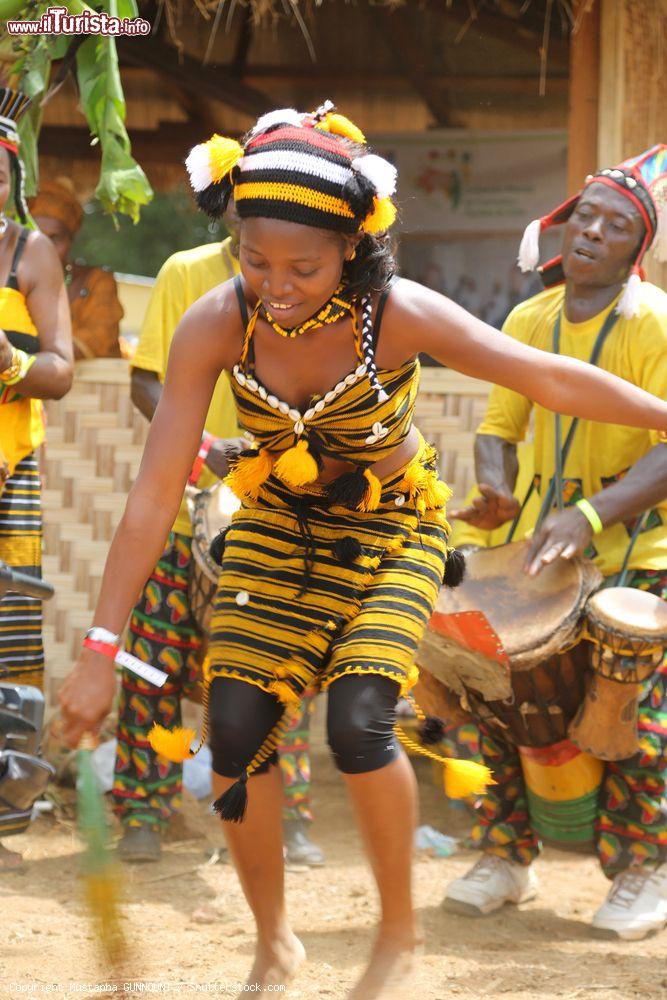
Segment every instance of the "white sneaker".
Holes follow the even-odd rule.
[[[620,938],[627,940],[639,940],[651,933],[659,930],[667,924],[667,862],[656,869],[628,870],[617,875],[606,899],[593,917],[592,926],[598,936]]]
[[[537,877],[531,865],[523,866],[491,854],[483,854],[471,870],[461,877],[451,882],[447,889],[443,905],[448,911],[475,916],[487,915],[502,907],[507,902],[518,904],[534,898],[537,892]]]

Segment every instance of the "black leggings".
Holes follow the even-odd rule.
[[[350,675],[341,676],[330,685],[328,692],[327,735],[338,769],[347,774],[365,773],[379,769],[397,758],[399,750],[394,728],[399,687],[395,681],[379,675]],[[212,752],[213,772],[225,777],[236,778],[247,767],[271,730],[281,717],[284,709],[279,701],[256,686],[240,680],[219,677],[212,681],[209,698],[210,728],[209,742]],[[263,764],[253,770],[254,774],[263,772],[278,759],[275,751]]]

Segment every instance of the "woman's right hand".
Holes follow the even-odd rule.
[[[477,528],[484,530],[492,530],[514,519],[520,511],[520,505],[517,499],[511,494],[500,491],[484,483],[479,483],[480,496],[474,498],[471,504],[467,507],[447,512],[450,518],[462,520]]]
[[[63,741],[72,749],[76,749],[85,733],[96,735],[113,705],[117,686],[113,659],[88,649],[83,649],[79,659],[65,681],[59,694],[59,699],[63,722],[61,732]]]

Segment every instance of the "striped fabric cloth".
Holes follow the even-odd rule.
[[[417,457],[382,483],[382,496],[377,510],[364,512],[328,505],[322,488],[289,490],[273,476],[262,486],[257,501],[247,501],[235,515],[226,536],[221,576],[215,602],[211,629],[209,678],[220,676],[246,680],[275,695],[286,705],[297,703],[304,689],[316,679],[324,689],[343,674],[381,674],[394,679],[405,693],[418,679],[413,659],[442,582],[446,558],[448,527],[443,506],[435,507],[424,498],[434,496],[433,484],[437,479],[434,450],[423,443]],[[412,486],[416,466],[427,472],[418,489]],[[304,563],[310,570],[304,579]]]
[[[6,483],[0,497],[0,560],[25,574],[41,578],[41,547],[42,527],[40,481],[36,456],[32,454],[22,460]],[[9,593],[0,597],[0,678],[16,683],[29,684],[41,687],[44,667],[44,656],[42,642],[42,608],[40,600]]]

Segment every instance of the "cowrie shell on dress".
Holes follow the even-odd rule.
[[[258,383],[253,379],[248,379],[247,381],[247,385],[250,390],[254,392],[258,390]]]
[[[334,391],[338,394],[344,390],[345,386],[345,381],[340,381],[342,382],[337,383],[335,387],[334,386]]]
[[[322,399],[317,402],[314,407],[315,412],[320,412],[324,409],[325,405],[325,401]]]
[[[366,364],[362,364],[356,369],[355,373],[359,378],[365,374],[366,374]]]
[[[258,386],[258,392],[262,400],[266,400],[268,395],[267,391],[262,385]]]
[[[300,420],[301,416],[300,412],[294,408],[290,408],[288,412],[288,416],[294,421]]]
[[[325,394],[324,398],[324,402],[328,403],[333,401],[335,398],[336,394],[334,390],[330,390]]]
[[[304,421],[312,419],[316,411],[312,408],[308,408],[303,415],[303,419]]]
[[[304,424],[302,420],[297,420],[294,425],[294,433],[298,436],[304,433],[305,428]]]
[[[245,385],[247,380],[246,379],[245,375],[239,371],[235,373],[235,377],[237,381],[241,386]]]
[[[637,182],[635,178],[631,177],[626,177],[626,182],[627,186],[631,188],[635,188],[637,186]]]
[[[373,434],[371,434],[365,439],[365,443],[368,444],[372,444],[377,443],[378,439],[377,435]]]
[[[248,592],[244,590],[237,592],[235,599],[237,606],[243,606],[247,605],[250,599],[250,596]]]
[[[351,373],[344,378],[345,385],[350,386],[356,382],[357,378],[356,373]]]
[[[271,394],[267,396],[267,401],[271,407],[275,408],[279,407],[278,406],[279,401],[278,401],[277,397]]]
[[[278,408],[280,412],[286,415],[288,414],[290,407],[286,402],[280,401],[278,403]]]
[[[404,495],[400,494],[395,497],[394,502],[397,507],[403,506],[406,501],[406,499]]]

